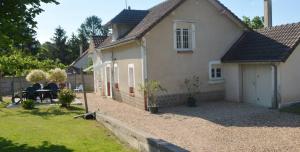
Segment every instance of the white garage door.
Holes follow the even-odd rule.
[[[245,102],[254,104],[266,107],[272,107],[273,92],[273,88],[272,81],[273,83],[272,72],[272,67],[269,65],[243,65],[242,70],[243,68],[243,101]]]

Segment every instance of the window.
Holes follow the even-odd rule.
[[[135,80],[134,73],[134,65],[133,64],[129,64],[128,67],[128,80],[129,92],[132,96],[134,93]]]
[[[194,24],[190,23],[180,22],[176,22],[174,25],[174,48],[178,51],[190,51],[194,49],[195,41],[195,28]]]
[[[119,90],[119,69],[117,64],[114,64],[114,86],[116,90]]]
[[[211,61],[209,64],[209,76],[210,80],[214,81],[215,80],[223,80],[222,67],[221,62],[219,61]]]

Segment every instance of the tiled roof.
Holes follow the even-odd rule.
[[[122,38],[114,42],[102,43],[104,44],[99,47],[109,47],[118,44],[133,40],[138,39],[142,37],[149,31],[158,23],[165,17],[179,6],[184,2],[187,0],[167,0],[149,9],[147,14],[130,32]],[[219,11],[221,11],[231,19],[238,24],[246,28],[246,27],[242,21],[219,1],[217,0],[207,0],[216,6],[218,7]]]
[[[262,30],[252,31],[246,32],[240,39],[225,55],[222,59],[223,62],[271,62],[269,61],[278,62],[285,62],[293,51],[298,45],[300,41],[300,23],[296,23],[294,24],[290,24],[261,29]]]
[[[148,14],[130,31],[127,35],[120,39],[114,42],[107,43],[100,46],[101,47],[107,47],[112,46],[117,44],[122,43],[139,38],[143,36],[146,33],[153,27],[161,20],[176,8],[183,2],[186,0],[167,0],[155,6],[148,10]]]
[[[95,46],[95,48],[99,47],[101,43],[103,43],[107,37],[108,36],[92,36],[92,39]]]
[[[130,10],[126,9],[121,12],[114,18],[108,23],[105,25],[116,24],[123,24],[136,25],[142,21],[140,20],[144,20],[142,19],[147,15],[149,11],[147,10]]]

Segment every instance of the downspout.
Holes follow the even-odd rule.
[[[112,48],[111,59],[112,63],[111,68],[111,82],[110,87],[112,100],[113,98],[115,101],[114,89],[115,88],[113,88],[115,83],[113,82],[115,82],[114,77],[115,79],[114,74],[115,74],[114,71],[114,66],[116,58],[115,60],[114,55],[114,48]]]
[[[148,75],[147,68],[148,70],[147,58],[146,43],[146,39],[144,36],[141,40],[141,48],[142,64],[142,80],[144,84],[145,84],[148,79]],[[144,107],[147,112],[148,110],[148,97],[146,92],[144,92]]]
[[[276,64],[272,64],[272,66],[274,69],[274,83],[273,81],[274,85],[274,100],[272,106],[272,108],[277,109],[279,108],[278,97],[278,68]]]

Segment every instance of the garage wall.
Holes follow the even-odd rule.
[[[280,95],[282,104],[287,104],[287,103],[300,101],[300,80],[299,82],[300,76],[300,50],[300,46],[298,46],[285,63],[280,64],[279,68],[280,84],[279,89],[280,87]]]
[[[237,102],[241,102],[242,90],[241,92],[242,85],[242,81],[241,74],[242,76],[240,65],[238,64],[224,64],[224,73],[223,71],[225,82],[225,100],[228,101]]]

